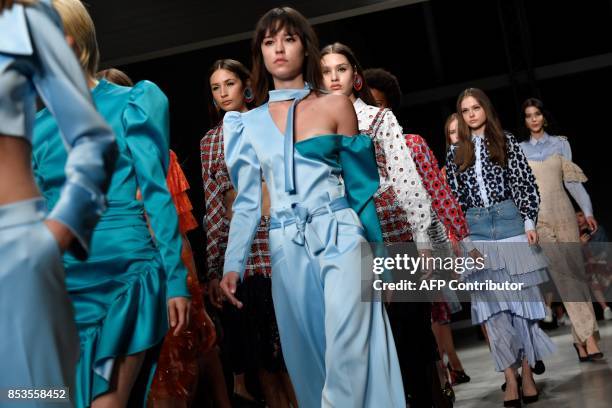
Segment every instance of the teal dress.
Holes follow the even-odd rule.
[[[131,88],[118,86],[102,80],[91,93],[99,111],[115,132],[119,153],[107,198],[107,207],[94,231],[88,261],[81,262],[68,253],[64,257],[67,289],[75,310],[75,316],[80,338],[81,355],[77,368],[76,388],[73,393],[75,405],[80,408],[90,406],[93,399],[108,390],[114,362],[117,357],[145,351],[161,342],[167,331],[167,299],[178,296],[189,297],[186,281],[187,273],[180,257],[182,243],[179,236],[177,214],[166,185],[166,175],[169,159],[168,101],[162,91],[153,83],[144,81]],[[57,203],[65,177],[64,168],[67,157],[56,121],[47,109],[37,114],[34,133],[33,166],[38,183],[50,209]],[[145,209],[155,237],[154,242],[145,219]],[[142,195],[142,202],[136,199],[138,188]]]

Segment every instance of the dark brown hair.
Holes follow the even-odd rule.
[[[117,85],[128,87],[132,87],[134,84],[130,77],[124,72],[118,69],[114,68],[110,68],[98,72],[95,76],[99,79],[105,79],[108,81]]]
[[[453,114],[449,115],[445,123],[444,128],[445,137],[446,143],[446,147],[447,151],[448,149],[452,144],[450,137],[450,124],[455,120],[459,121],[457,113],[451,113]]]
[[[353,51],[347,46],[338,42],[325,46],[321,51],[321,57],[331,54],[339,54],[345,56],[355,72],[361,77],[363,84],[362,88],[358,91],[353,88],[353,95],[363,100],[368,105],[376,106],[376,103],[371,93],[362,68]]]
[[[465,121],[461,109],[461,104],[464,99],[470,96],[474,98],[484,110],[486,118],[485,127],[485,143],[492,162],[502,166],[506,166],[506,142],[504,133],[495,110],[490,100],[482,90],[475,88],[468,88],[461,93],[457,100],[456,106],[458,117],[458,126],[459,146],[456,152],[455,162],[459,167],[459,171],[464,171],[475,163],[475,148],[471,138],[471,130]]]
[[[520,131],[521,140],[529,140],[530,136],[530,131],[527,127],[525,123],[526,119],[526,109],[529,107],[535,107],[540,111],[544,118],[544,126],[548,134],[557,134],[558,131],[556,122],[549,111],[545,108],[544,103],[540,100],[536,98],[528,98],[522,105],[520,114],[521,120],[521,133]]]
[[[397,77],[385,69],[379,68],[369,68],[364,71],[365,78],[370,88],[375,89],[383,93],[389,104],[392,111],[397,112],[401,105],[401,98],[402,92]]]
[[[223,69],[231,72],[236,75],[241,82],[244,90],[246,88],[250,79],[250,71],[240,62],[233,59],[219,59],[212,64],[208,71],[208,79],[206,83],[208,98],[207,96],[209,116],[211,120],[211,124],[214,125],[218,123],[223,117],[225,112],[221,109],[215,106],[214,102],[214,98],[212,95],[212,90],[210,86],[210,79],[217,70]]]
[[[269,35],[275,35],[284,28],[288,33],[299,37],[303,46],[305,54],[305,59],[302,69],[304,80],[309,83],[312,89],[316,91],[322,89],[322,78],[321,61],[319,50],[318,39],[312,28],[304,16],[294,9],[289,7],[281,7],[272,9],[262,16],[256,26],[252,44],[252,85],[255,96],[255,103],[258,107],[267,100],[269,91],[273,85],[271,76],[267,71],[263,59],[261,47],[264,38]]]

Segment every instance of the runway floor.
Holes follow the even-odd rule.
[[[546,361],[546,373],[534,377],[540,393],[540,400],[536,403],[527,405],[531,407],[578,408],[612,408],[612,321],[599,321],[601,339],[600,347],[606,358],[602,361],[597,362],[579,363],[576,353],[572,345],[572,336],[569,327],[562,327],[547,332],[557,346],[557,352]],[[503,393],[500,388],[504,380],[503,374],[495,372],[486,342],[477,340],[477,335],[473,332],[457,341],[457,349],[466,373],[471,377],[471,382],[455,386],[456,399],[455,408],[475,408],[502,407]]]

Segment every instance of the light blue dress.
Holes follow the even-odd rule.
[[[36,97],[41,97],[54,115],[61,129],[61,140],[57,147],[67,158],[63,164],[68,176],[58,188],[58,203],[48,217],[66,225],[76,237],[69,251],[81,260],[88,255],[92,231],[105,206],[104,193],[108,185],[116,148],[112,131],[95,109],[81,68],[74,54],[65,41],[59,16],[50,6],[49,0],[28,7],[16,5],[0,14],[0,134],[21,137],[31,143]],[[47,216],[47,210],[42,197],[0,206],[0,402],[1,407],[14,407],[72,406],[68,398],[60,400],[7,400],[9,388],[26,390],[68,387],[72,393],[79,350],[73,311],[66,292],[61,256],[57,243],[43,222]]]
[[[224,120],[225,156],[231,180],[237,190],[225,259],[224,274],[233,271],[243,273],[260,217],[261,190],[260,171],[268,185],[271,204],[270,248],[272,267],[272,293],[285,361],[301,407],[405,407],[403,387],[395,346],[383,303],[362,301],[372,289],[368,274],[362,287],[361,267],[372,255],[366,241],[380,241],[382,237],[372,197],[378,186],[378,175],[371,139],[364,135],[349,137],[338,135],[322,135],[293,144],[293,116],[295,104],[310,93],[310,89],[270,91],[270,101],[295,100],[288,112],[286,135],[281,134],[269,113],[268,104],[243,114],[236,112],[227,113]]]
[[[124,87],[102,80],[92,92],[93,98],[100,112],[112,127],[116,135],[119,153],[108,193],[108,207],[94,231],[89,259],[83,263],[69,255],[64,256],[67,289],[75,311],[75,317],[79,333],[81,354],[77,368],[76,385],[74,392],[76,407],[88,407],[97,396],[108,391],[115,358],[144,351],[160,343],[167,331],[166,299],[179,296],[190,297],[186,284],[187,272],[180,256],[182,243],[178,230],[178,217],[165,180],[169,159],[169,115],[167,98],[156,85],[148,81],[139,82],[133,87]],[[34,136],[33,167],[37,181],[50,208],[54,208],[58,203],[60,188],[66,176],[63,168],[66,158],[57,122],[46,108],[37,114]],[[145,218],[145,210],[155,237],[154,243]],[[142,200],[136,198],[138,188],[141,192]]]

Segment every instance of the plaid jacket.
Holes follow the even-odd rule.
[[[206,237],[207,276],[209,280],[222,277],[225,250],[226,250],[229,231],[229,220],[226,216],[225,193],[233,188],[230,181],[224,157],[223,132],[223,126],[221,123],[207,132],[205,136],[201,139],[200,148],[203,184],[205,196],[205,217],[203,221]],[[268,232],[269,228],[269,216],[263,216],[255,237],[245,271],[245,278],[254,274],[271,275],[271,266],[269,252]]]

